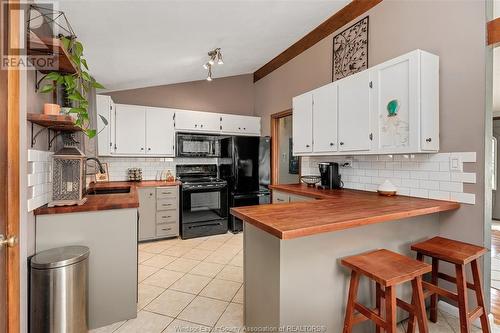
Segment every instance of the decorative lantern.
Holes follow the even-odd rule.
[[[86,195],[85,182],[85,172],[86,156],[76,147],[69,145],[65,145],[63,148],[53,155],[52,168],[52,201],[47,205],[50,207],[72,205],[82,205],[86,200],[85,193]]]

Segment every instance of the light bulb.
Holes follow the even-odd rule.
[[[212,81],[212,77],[210,76],[209,76],[205,79],[208,81]]]
[[[214,63],[214,60],[212,59],[210,59],[208,63],[211,65],[215,64]]]
[[[219,65],[223,65],[224,63],[222,59],[223,58],[219,58],[218,63]]]
[[[209,67],[209,65],[210,64],[207,63],[203,64],[203,68],[206,69],[210,68]]]

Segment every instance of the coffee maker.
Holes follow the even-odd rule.
[[[343,184],[341,180],[341,176],[339,173],[339,164],[334,162],[322,162],[318,164],[320,173],[321,181],[321,185],[318,187],[325,189],[339,189],[343,187]]]

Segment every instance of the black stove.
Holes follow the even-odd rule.
[[[228,196],[227,181],[218,178],[217,165],[211,164],[204,165],[177,165],[176,170],[177,177],[181,182],[182,195],[181,198],[181,238],[186,239],[224,233],[228,232]]]

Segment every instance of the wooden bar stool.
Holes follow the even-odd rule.
[[[376,332],[380,333],[383,328],[388,333],[396,333],[397,327],[396,311],[398,306],[408,312],[413,321],[416,317],[421,333],[428,333],[422,285],[422,275],[431,271],[431,265],[407,257],[387,250],[382,249],[345,258],[341,260],[341,264],[352,269],[343,333],[351,333],[353,325],[366,320],[372,320],[376,325]],[[370,309],[356,301],[360,275],[364,275],[376,282],[376,309]],[[413,292],[412,303],[410,304],[396,297],[396,286],[411,280]],[[382,299],[385,299],[385,318],[382,318]],[[354,314],[355,309],[358,313]]]
[[[486,248],[454,240],[437,237],[418,243],[412,245],[411,249],[417,252],[417,260],[424,261],[424,256],[428,256],[432,258],[432,273],[431,282],[423,282],[423,286],[426,291],[424,294],[425,298],[431,297],[430,319],[433,323],[437,321],[437,305],[438,295],[455,301],[458,303],[461,333],[469,333],[471,324],[475,319],[480,318],[482,331],[484,333],[490,333],[490,328],[485,306],[480,274],[477,259],[487,252]],[[439,261],[441,260],[454,264],[456,275],[455,277],[439,272]],[[467,288],[474,290],[476,295],[477,308],[469,312],[468,301]],[[451,292],[438,286],[438,279],[446,280],[457,285],[457,293]],[[465,265],[471,263],[473,279],[473,283],[467,282],[465,270]],[[410,320],[409,327],[415,325],[414,321]]]

